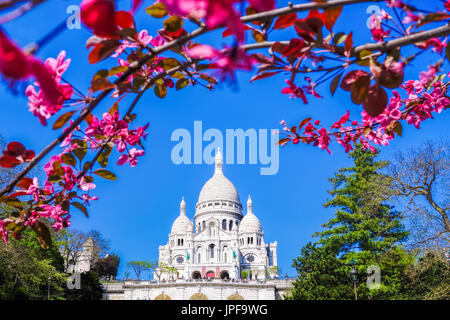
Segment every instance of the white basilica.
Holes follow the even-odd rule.
[[[159,264],[161,268],[155,271],[155,279],[162,280],[169,280],[178,278],[187,279],[219,279],[238,279],[245,277],[252,279],[265,279],[267,275],[275,275],[277,263],[277,242],[271,243],[266,243],[260,221],[254,213],[252,207],[252,199],[248,197],[246,214],[243,216],[243,208],[238,194],[233,184],[224,176],[222,156],[219,149],[215,158],[215,171],[213,176],[206,182],[201,191],[195,209],[194,222],[186,216],[186,204],[183,198],[180,204],[180,214],[173,223],[167,244],[159,247]],[[176,269],[177,273],[172,272]]]

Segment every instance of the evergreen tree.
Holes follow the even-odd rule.
[[[354,299],[353,285],[350,280],[350,273],[353,265],[361,276],[357,286],[358,298],[363,299],[371,298],[376,299],[405,298],[402,294],[405,284],[406,270],[414,262],[413,257],[406,252],[401,245],[408,235],[403,226],[399,214],[390,206],[385,204],[378,187],[382,182],[386,182],[385,178],[379,171],[388,163],[375,161],[376,154],[358,148],[349,154],[354,162],[354,167],[341,169],[331,180],[332,188],[329,192],[332,198],[323,205],[327,208],[335,208],[334,217],[322,226],[326,229],[314,235],[318,240],[313,243],[309,243],[301,249],[301,255],[293,261],[293,267],[299,272],[290,299]],[[367,275],[367,268],[372,265],[379,267],[381,271],[381,288],[369,290],[366,283]]]

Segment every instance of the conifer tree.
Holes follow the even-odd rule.
[[[294,283],[294,287],[290,299],[354,299],[354,288],[350,278],[350,272],[353,264],[360,275],[357,291],[359,299],[376,299],[407,298],[403,296],[407,268],[414,262],[413,257],[407,253],[401,245],[407,238],[408,234],[405,230],[398,212],[384,202],[383,194],[378,192],[380,184],[389,181],[380,173],[380,169],[387,165],[387,162],[375,161],[376,154],[358,148],[349,154],[354,163],[353,167],[340,169],[331,180],[332,188],[329,194],[333,197],[323,205],[327,208],[332,208],[336,209],[333,217],[324,225],[324,230],[315,234],[316,241],[309,243],[301,249],[301,255],[293,261],[293,267],[298,271],[298,277]],[[379,289],[369,289],[367,285],[367,268],[372,265],[381,268],[381,283]]]

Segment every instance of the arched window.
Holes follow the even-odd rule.
[[[212,221],[209,225],[209,234],[210,236],[214,236],[215,235],[214,231],[215,227],[214,229],[214,224]]]
[[[197,261],[199,263],[201,263],[201,254],[202,253],[198,252],[198,256]]]
[[[225,219],[223,219],[222,224],[222,229],[225,230],[227,229],[227,224]]]
[[[209,246],[209,250],[210,258],[212,258],[213,260],[214,256],[215,246],[214,244],[210,244]]]
[[[182,238],[181,240],[181,246],[185,245],[184,244],[184,240]]]
[[[229,230],[232,230],[233,222],[231,219],[229,222]]]
[[[226,263],[227,263],[228,248],[229,247],[225,246],[223,248],[223,262]]]
[[[250,237],[247,237],[247,244],[250,244]]]
[[[204,220],[202,223],[202,230],[206,229],[206,223]]]

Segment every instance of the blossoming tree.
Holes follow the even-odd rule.
[[[149,125],[139,126],[134,124],[134,108],[144,94],[153,91],[157,97],[164,98],[170,90],[181,90],[187,86],[198,84],[212,90],[217,83],[234,79],[236,70],[255,71],[252,82],[287,74],[286,86],[281,92],[306,104],[311,99],[320,98],[326,84],[333,95],[337,89],[347,91],[352,103],[361,107],[360,116],[351,119],[349,110],[328,129],[319,119],[305,118],[296,126],[289,126],[282,120],[280,145],[306,143],[331,152],[328,145],[335,141],[348,152],[358,144],[375,152],[375,146],[386,145],[397,136],[402,135],[402,126],[409,123],[420,129],[421,122],[437,115],[449,106],[450,100],[446,93],[449,83],[441,68],[450,57],[445,37],[450,33],[450,0],[441,1],[441,9],[432,12],[398,0],[319,0],[277,8],[274,0],[161,0],[156,2],[131,0],[129,12],[117,10],[113,0],[82,0],[81,5],[81,21],[93,34],[87,41],[90,65],[110,58],[115,64],[114,68],[100,70],[92,77],[89,93],[82,93],[62,77],[71,62],[63,50],[57,57],[41,61],[33,55],[35,48],[21,49],[0,28],[0,74],[11,82],[35,80],[25,89],[29,109],[45,127],[52,120],[52,129],[61,131],[59,137],[38,153],[15,141],[9,143],[0,158],[0,166],[7,168],[21,166],[22,171],[0,191],[0,201],[14,210],[0,221],[0,234],[6,242],[11,234],[18,239],[27,227],[34,230],[42,247],[49,248],[51,239],[47,224],[57,231],[69,225],[73,206],[88,216],[86,205],[98,198],[91,192],[95,188],[94,177],[116,180],[116,175],[107,169],[112,151],[119,153],[117,164],[134,166],[145,152],[142,143]],[[352,34],[333,29],[345,7],[364,2],[385,2],[387,9],[371,16],[370,23],[372,38],[361,44],[354,43]],[[0,0],[0,22],[5,23],[24,14],[46,0]],[[434,52],[437,61],[415,79],[405,79],[404,71],[415,58],[427,51]],[[146,30],[137,30],[134,15],[136,11],[145,9],[150,17],[161,21],[161,29],[153,36]],[[200,35],[222,28],[222,37],[232,37],[234,45],[217,48],[197,40]],[[28,175],[33,167],[49,154],[51,159],[43,165],[47,180],[40,186],[38,179]],[[118,104],[126,95],[134,97],[126,112],[120,116]],[[114,102],[102,110],[101,102],[109,96]],[[282,39],[285,29],[293,30],[294,38]],[[403,47],[413,48],[414,54],[404,55]]]

